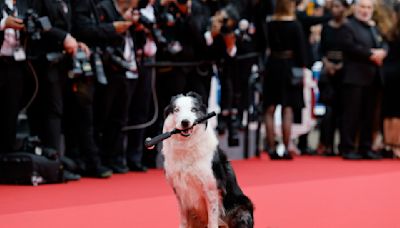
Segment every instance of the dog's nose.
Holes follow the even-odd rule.
[[[185,119],[181,121],[181,126],[184,128],[188,128],[190,123],[190,121],[186,119]]]

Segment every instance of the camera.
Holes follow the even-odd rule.
[[[132,11],[138,10],[137,11],[140,13],[138,22],[148,29],[153,37],[156,43],[162,44],[166,44],[167,43],[167,39],[162,35],[162,31],[161,30],[157,28],[157,23],[156,25],[155,21],[150,20],[147,16],[142,13],[141,10],[142,9],[146,8],[148,4],[148,1],[146,0],[141,0],[140,2],[139,0],[138,8],[136,9],[132,9]]]
[[[229,5],[222,9],[225,13],[225,15],[223,19],[222,20],[222,26],[220,32],[224,35],[232,33],[236,29],[238,20],[239,20],[240,16],[238,11],[234,6],[230,5]]]
[[[106,47],[104,54],[105,61],[109,62],[116,66],[117,67],[126,71],[132,71],[134,70],[132,64],[133,63],[130,63],[123,58],[123,52],[122,54],[121,50],[118,50],[112,47]]]
[[[76,77],[84,76],[89,77],[94,75],[93,72],[90,62],[90,61],[85,52],[80,48],[78,48],[77,53],[72,57],[73,66],[72,70],[73,78],[78,78]]]
[[[25,14],[23,18],[24,23],[27,34],[31,37],[32,40],[39,40],[41,39],[41,35],[40,33],[44,31],[49,31],[52,27],[51,23],[48,17],[47,16],[41,17],[39,17],[37,13],[32,9],[28,9]]]

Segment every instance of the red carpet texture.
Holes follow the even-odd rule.
[[[305,157],[296,157],[294,161],[271,161],[265,157],[243,161],[234,161],[233,164],[241,186],[254,202],[256,207],[255,216],[255,228],[400,228],[400,161],[387,160],[381,161],[345,161],[339,158]],[[0,186],[0,228],[137,228],[178,228],[179,221],[176,200],[164,178],[162,170],[152,170],[145,174],[130,173],[123,175],[114,175],[110,180],[82,179],[81,181],[55,185],[45,185],[36,187],[22,186]]]

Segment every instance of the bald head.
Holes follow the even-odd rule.
[[[355,0],[354,11],[354,15],[357,19],[361,21],[366,22],[370,21],[372,17],[374,8],[374,1],[372,0],[357,0],[356,2]]]

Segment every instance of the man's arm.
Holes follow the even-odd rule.
[[[96,42],[107,42],[110,40],[121,38],[117,31],[113,23],[100,23],[100,18],[96,18],[97,16],[94,11],[93,6],[90,1],[93,0],[72,0],[71,3],[72,7],[73,29],[74,34],[80,39],[87,42],[92,42],[96,39]]]
[[[345,53],[353,58],[365,61],[369,61],[372,54],[372,51],[359,43],[356,38],[356,32],[352,27],[347,24],[344,28],[345,30],[343,34],[343,48]]]

